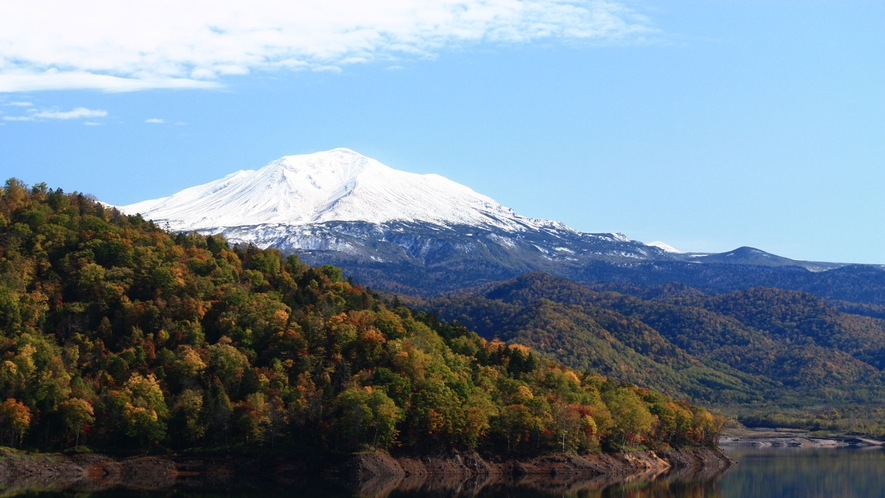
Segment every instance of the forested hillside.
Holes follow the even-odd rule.
[[[832,305],[808,293],[771,288],[755,288],[712,296],[681,284],[648,287],[631,284],[597,284],[593,288],[537,272],[478,291],[428,301],[428,308],[438,310],[442,318],[461,322],[484,337],[524,345],[575,368],[591,368],[620,380],[651,386],[668,394],[725,407],[752,422],[820,428],[885,432],[882,415],[885,392],[885,319],[842,312],[850,307],[844,302]]]
[[[414,452],[472,449],[503,455],[645,446],[653,448],[714,444],[723,420],[705,409],[599,375],[590,362],[578,371],[538,356],[527,347],[485,339],[461,326],[439,321],[435,315],[384,302],[367,289],[350,283],[335,266],[311,267],[277,251],[229,246],[222,237],[170,234],[137,216],[125,216],[88,197],[9,180],[0,191],[0,444],[51,451],[80,445],[126,451],[163,448],[290,447],[347,450],[390,448]],[[660,342],[659,360],[681,365],[689,357],[649,332],[648,343]]]

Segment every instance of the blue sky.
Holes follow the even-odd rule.
[[[445,175],[528,216],[556,219],[584,232],[620,232],[646,242],[661,240],[681,250],[719,252],[747,245],[797,259],[884,264],[885,252],[885,3],[878,1],[718,1],[566,2],[554,0],[302,2],[283,8],[275,2],[254,2],[247,11],[226,0],[188,2],[123,2],[111,7],[99,3],[7,0],[0,7],[0,175],[93,194],[108,203],[125,204],[158,197],[244,169],[254,169],[284,155],[347,147],[401,170]]]

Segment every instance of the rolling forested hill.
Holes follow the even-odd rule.
[[[750,422],[790,424],[791,420],[814,427],[849,428],[851,418],[859,431],[866,425],[882,427],[882,402],[885,391],[885,319],[844,312],[845,303],[830,304],[809,293],[771,288],[754,288],[712,296],[681,284],[648,287],[631,284],[598,284],[592,287],[536,272],[472,293],[458,294],[428,301],[428,308],[438,310],[442,319],[458,321],[485,337],[529,346],[546,356],[579,369],[591,368],[623,381],[633,382],[699,402],[730,407]]]
[[[48,189],[43,183],[30,187],[13,178],[0,191],[0,444],[51,451],[81,445],[124,451],[151,449],[218,449],[238,445],[255,451],[264,447],[351,450],[383,447],[419,453],[467,449],[502,455],[646,446],[653,448],[714,444],[724,420],[705,409],[651,390],[606,378],[590,362],[577,370],[540,356],[525,346],[485,339],[465,327],[438,320],[443,313],[415,312],[350,282],[336,266],[311,267],[278,251],[230,245],[221,237],[169,233],[137,216],[125,216],[87,196]],[[691,358],[649,331],[647,343],[661,347],[657,359],[682,367]],[[499,301],[505,310],[518,305]],[[646,360],[635,354],[638,369]]]

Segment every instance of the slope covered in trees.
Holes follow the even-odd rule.
[[[575,368],[596,371],[620,380],[648,386],[671,395],[716,404],[738,402],[761,401],[777,387],[777,383],[751,374],[747,374],[716,361],[693,356],[638,319],[599,307],[554,301],[555,291],[550,299],[542,297],[522,303],[507,302],[484,296],[455,296],[431,301],[428,309],[436,309],[446,320],[455,320],[487,338],[525,345],[548,357]]]
[[[539,357],[526,347],[485,339],[465,328],[380,300],[377,295],[344,279],[340,269],[330,266],[313,268],[277,251],[230,246],[220,237],[170,234],[137,216],[124,216],[86,196],[9,180],[0,192],[0,444],[49,450],[84,444],[105,449],[186,448],[286,446],[346,450],[398,447],[413,452],[471,449],[504,455],[560,451],[583,451],[642,445],[653,448],[714,444],[723,420],[704,409],[587,371],[577,371]]]
[[[429,301],[428,308],[438,309],[442,318],[461,322],[487,338],[530,346],[545,355],[577,368],[591,367],[619,380],[646,384],[671,395],[732,408],[755,423],[767,418],[783,426],[786,420],[797,420],[800,407],[815,407],[816,413],[804,412],[800,426],[867,430],[865,424],[885,432],[885,424],[879,415],[885,387],[885,319],[842,312],[849,308],[844,302],[831,305],[808,293],[770,288],[756,288],[712,296],[678,283],[650,288],[633,284],[597,284],[593,288],[538,272],[485,288],[474,294],[454,295]]]

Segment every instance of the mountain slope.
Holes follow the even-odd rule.
[[[691,399],[752,405],[764,401],[805,399],[817,402],[854,399],[858,392],[884,392],[883,354],[885,346],[885,320],[843,313],[810,294],[769,288],[756,288],[712,297],[684,286],[672,285],[656,289],[633,287],[634,293],[644,297],[609,291],[599,292],[567,280],[535,272],[481,291],[430,300],[428,306],[441,312],[441,318],[459,320],[486,337],[523,344],[578,368],[592,368],[622,380],[678,392]]]
[[[841,264],[797,261],[745,247],[721,254],[681,253],[660,242],[645,244],[614,233],[581,233],[559,222],[525,217],[481,194],[437,175],[420,175],[396,170],[345,148],[312,154],[282,157],[257,170],[239,171],[224,178],[162,198],[121,207],[122,212],[139,214],[175,231],[222,235],[231,243],[276,248],[286,253],[297,253],[310,265],[335,264],[358,282],[374,288],[424,296],[512,278],[531,271],[542,271],[581,282],[635,282],[651,286],[678,281],[712,294],[759,286],[778,287],[806,291],[836,300],[885,306],[885,270],[872,266],[845,267]]]
[[[489,340],[496,339],[527,346],[550,358],[576,368],[600,373],[615,379],[653,388],[672,396],[685,397],[700,402],[721,404],[760,402],[773,393],[779,383],[738,371],[718,362],[693,356],[663,337],[657,331],[638,320],[613,311],[596,307],[562,303],[542,298],[523,302],[508,302],[492,298],[491,293],[478,296],[456,296],[431,300],[427,306],[445,319],[460,322]]]
[[[565,225],[550,221],[527,218],[460,184],[435,174],[421,175],[396,170],[348,149],[339,149],[305,155],[287,156],[271,162],[259,170],[239,171],[216,181],[187,189],[168,197],[120,207],[124,212],[138,213],[159,223],[168,223],[173,230],[214,230],[239,226],[274,225],[291,227],[335,221],[381,223],[392,221],[430,223],[440,225],[472,225],[514,231],[547,227],[566,229]]]
[[[414,456],[476,451],[503,459],[561,451],[593,452],[626,444],[659,449],[714,444],[723,420],[704,410],[645,389],[626,386],[542,360],[526,348],[485,340],[465,329],[397,305],[389,306],[366,288],[347,282],[335,266],[308,267],[296,256],[247,246],[231,247],[215,236],[171,234],[137,216],[124,216],[83,195],[69,194],[38,184],[32,189],[13,178],[0,189],[0,396],[0,441],[44,453],[83,445],[113,453],[192,451],[283,454],[292,450],[305,454],[383,450],[394,445]],[[658,423],[651,413],[672,415],[671,423]]]

